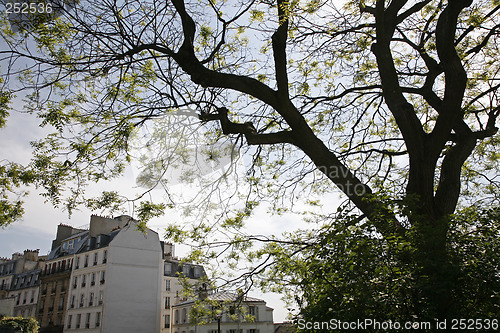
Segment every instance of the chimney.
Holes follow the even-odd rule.
[[[33,250],[28,250],[28,249],[24,251],[24,255],[23,255],[26,260],[33,261],[35,262],[39,260],[38,259],[39,249]]]
[[[208,286],[206,282],[199,287],[199,291],[198,296],[200,300],[205,300],[208,296]]]
[[[131,221],[136,221],[128,215],[123,215],[113,218],[104,217],[96,215],[91,215],[90,222],[90,230],[89,228],[90,237],[95,237],[101,234],[106,234],[112,231],[117,229],[122,228]]]
[[[59,246],[61,245],[61,241],[71,236],[73,232],[73,227],[69,226],[70,225],[59,224],[58,227],[55,240],[53,240],[51,250],[53,250]]]
[[[164,243],[164,255],[166,259],[171,259],[174,257],[174,253],[175,249],[173,244],[171,243]]]

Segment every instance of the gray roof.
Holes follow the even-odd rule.
[[[237,293],[230,292],[224,291],[220,292],[218,292],[207,296],[206,299],[211,301],[230,302],[234,302],[239,301],[240,295]],[[245,295],[242,301],[245,302],[258,302],[265,303],[265,301],[257,298],[246,296]],[[186,305],[184,304],[194,303],[195,299],[189,299],[187,300],[179,303],[173,306]]]

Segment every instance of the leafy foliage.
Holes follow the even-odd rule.
[[[20,329],[24,332],[33,333],[37,333],[39,328],[38,322],[33,318],[12,317],[2,316],[0,319],[0,327],[6,327],[16,329]]]
[[[295,319],[304,318],[310,321],[328,322],[333,318],[339,318],[343,321],[355,321],[361,318],[371,318],[381,321],[394,320],[398,321],[433,320],[432,304],[420,290],[430,284],[430,278],[418,274],[424,268],[419,266],[421,252],[417,250],[412,239],[404,239],[399,237],[381,238],[371,223],[341,211],[337,218],[315,232],[304,231],[290,239],[296,243],[285,245],[269,244],[261,253],[272,253],[276,258],[276,267],[268,272],[269,282],[265,288],[288,291],[290,302],[299,305]],[[448,235],[450,258],[448,265],[453,274],[447,274],[446,283],[452,285],[453,301],[449,312],[452,317],[471,317],[494,318],[499,310],[499,275],[500,223],[498,206],[487,210],[465,209],[454,216],[451,223],[454,227]],[[283,279],[294,288],[283,289]]]
[[[299,239],[313,237],[327,246],[316,254],[330,261],[340,248],[349,254],[344,260],[327,262],[335,270],[320,269],[325,262],[306,255],[300,264],[332,278],[343,293],[351,293],[350,299],[336,299],[345,316],[384,309],[395,316],[448,317],[452,310],[455,281],[466,253],[453,253],[450,235],[462,228],[450,218],[460,206],[484,207],[500,199],[498,140],[499,94],[499,3],[495,0],[349,1],[341,8],[335,1],[252,1],[246,4],[236,1],[144,1],[106,2],[90,0],[56,10],[57,15],[36,15],[28,22],[3,26],[2,37],[7,49],[1,65],[10,69],[4,78],[16,78],[27,95],[23,110],[36,114],[53,133],[33,144],[34,157],[27,170],[52,204],[66,206],[69,211],[82,204],[117,209],[121,203],[144,200],[137,211],[143,221],[167,208],[182,206],[188,225],[171,225],[166,232],[176,240],[192,240],[194,258],[224,262],[236,271],[241,260],[262,260],[237,278],[226,278],[227,284],[251,280],[274,265],[284,264],[289,254],[280,245],[301,244],[296,253],[316,248]],[[245,221],[252,215],[257,203],[267,203],[276,214],[300,211],[308,220],[325,221],[340,205],[359,219],[341,215],[332,225],[306,233],[286,233],[283,239],[245,235]],[[140,138],[147,154],[138,154],[145,169],[138,181],[144,188],[132,200],[108,191],[99,198],[86,198],[84,189],[91,184],[119,177],[134,158],[133,141]],[[167,171],[184,163],[195,164],[180,177],[186,187],[176,192]],[[202,170],[225,154],[231,162],[208,175]],[[254,253],[258,243],[270,244],[275,260]],[[190,159],[190,154],[199,143],[203,136],[205,159]],[[183,112],[197,120],[194,127],[171,120]],[[158,187],[167,193],[162,204],[154,203],[148,195]],[[340,195],[348,204],[321,202],[331,191]],[[317,277],[308,282],[322,296],[322,286]],[[303,303],[312,310],[314,303]]]

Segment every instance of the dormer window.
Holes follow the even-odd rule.
[[[164,274],[167,275],[171,275],[171,263],[165,262],[164,265]]]

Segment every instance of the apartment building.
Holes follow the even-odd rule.
[[[108,333],[139,332],[169,332],[170,315],[170,306],[178,295],[181,288],[178,282],[178,272],[183,272],[186,277],[196,279],[205,275],[203,267],[181,262],[175,257],[173,245],[161,242],[157,233],[150,229],[145,232],[138,230],[136,221],[125,215],[112,219],[96,216],[91,217],[89,232],[83,235],[74,256],[65,319],[64,332],[104,332]],[[67,241],[63,239],[61,247]]]
[[[161,292],[162,305],[161,310],[161,333],[167,333],[171,332],[172,310],[172,306],[184,300],[181,297],[183,288],[179,282],[179,275],[182,275],[192,283],[206,275],[203,266],[182,262],[174,256],[174,245],[162,243],[164,251],[163,258],[163,278]]]
[[[8,297],[14,298],[15,302],[13,312],[13,316],[32,317],[36,316],[37,302],[40,286],[40,282],[39,277],[41,270],[38,269],[14,275],[13,282],[10,289]]]
[[[46,258],[46,256],[39,257],[38,252],[40,250],[25,250],[24,253],[13,253],[11,259],[5,258],[0,258],[0,299],[8,296],[11,286],[14,281],[14,275],[34,270],[36,270]]]
[[[39,279],[40,269],[47,257],[38,255],[39,250],[25,250],[24,253],[14,253],[11,259],[5,258],[0,258],[0,298],[2,313],[18,316],[19,315],[27,317],[36,315],[36,306],[40,283]]]
[[[67,296],[69,287],[74,255],[80,247],[87,232],[83,229],[74,228],[68,225],[60,224],[57,229],[56,238],[52,243],[51,250],[40,275],[41,286],[38,301],[37,319],[40,326],[40,333],[60,333],[63,331],[67,300]]]
[[[274,333],[273,313],[273,309],[266,306],[266,302],[260,299],[247,296],[240,293],[225,292],[225,291],[201,297],[206,301],[206,311],[199,310],[195,311],[203,316],[195,318],[190,315],[190,312],[194,306],[198,306],[195,299],[184,301],[173,306],[174,315],[172,321],[172,333],[216,333],[220,332],[225,333]]]
[[[189,313],[194,304],[193,300],[183,299],[179,276],[184,276],[191,284],[207,276],[202,266],[182,261],[175,257],[174,246],[161,241],[157,233],[152,230],[140,231],[135,220],[126,215],[110,218],[92,215],[88,229],[75,228],[61,223],[58,227],[57,233],[48,256],[38,257],[38,250],[14,254],[12,259],[0,259],[0,309],[6,314],[18,315],[26,317],[37,316],[41,333],[57,333],[100,332],[111,333],[144,332],[177,333],[216,333],[219,324],[223,333],[273,333],[273,310],[262,300],[233,293],[224,292],[208,295],[208,299],[227,306],[219,318],[210,318],[208,325],[192,323]]]

